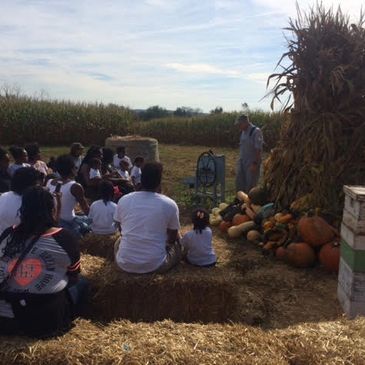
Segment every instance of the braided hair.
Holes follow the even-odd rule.
[[[24,250],[26,241],[30,238],[40,236],[52,227],[57,226],[53,214],[55,203],[52,194],[40,186],[35,186],[27,189],[22,196],[22,204],[19,211],[20,213],[20,224],[14,229],[5,249],[5,255],[11,257],[18,254]]]
[[[200,235],[204,229],[209,225],[209,214],[207,210],[203,208],[198,208],[193,211],[192,216],[193,229],[198,233],[199,231]]]

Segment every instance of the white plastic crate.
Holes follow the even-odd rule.
[[[341,258],[340,260],[340,264],[338,280],[339,285],[342,289],[350,301],[358,302],[362,302],[365,307],[365,273],[353,272],[349,265]]]
[[[355,232],[343,222],[341,225],[341,238],[351,247],[356,250],[361,250],[365,251],[365,233],[357,233]]]

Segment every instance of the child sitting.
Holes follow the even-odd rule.
[[[102,163],[100,159],[96,158],[92,158],[89,163],[90,168],[89,175],[90,180],[101,180],[102,178],[101,173],[101,169]]]
[[[123,160],[127,162],[128,164],[128,169],[129,171],[132,167],[132,164],[130,159],[125,153],[125,147],[121,146],[118,146],[116,150],[117,153],[114,155],[113,160],[113,164],[116,169],[119,169],[120,165],[120,162]]]
[[[8,171],[9,175],[12,177],[17,169],[21,168],[22,167],[30,167],[30,165],[28,162],[28,155],[25,149],[21,147],[17,146],[13,146],[9,148],[10,153],[14,159],[14,163],[9,166]]]
[[[119,177],[120,177],[127,182],[130,182],[131,180],[129,173],[129,165],[127,161],[126,160],[122,160],[121,159],[119,168],[117,170]]]
[[[144,158],[140,156],[137,156],[134,161],[134,165],[131,171],[131,178],[133,185],[137,191],[138,190],[139,190],[141,186],[141,176],[142,174],[141,169],[143,166],[144,162]]]
[[[209,213],[204,209],[198,209],[194,211],[192,216],[193,230],[186,232],[180,241],[186,255],[186,261],[193,265],[203,267],[211,267],[216,265],[216,256],[212,244],[212,231],[209,227]]]
[[[107,235],[116,233],[117,229],[114,220],[114,215],[117,205],[112,201],[114,194],[114,188],[112,183],[108,181],[102,181],[99,186],[99,198],[101,199],[96,201],[91,204],[89,213],[88,217],[92,220],[91,229],[93,233],[103,235]]]

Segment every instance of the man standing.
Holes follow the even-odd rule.
[[[142,170],[141,181],[141,191],[131,193],[124,196],[120,199],[113,219],[120,224],[122,235],[116,254],[116,262],[122,270],[131,273],[150,273],[155,272],[162,273],[167,271],[179,263],[181,256],[181,247],[178,241],[178,231],[180,227],[179,220],[179,212],[177,204],[171,199],[164,195],[159,193],[162,174],[162,165],[159,163],[146,163]]]
[[[242,114],[238,116],[235,122],[239,129],[240,133],[240,150],[239,159],[237,163],[236,182],[236,187],[237,191],[241,190],[248,193],[250,189],[257,185],[259,179],[263,144],[263,138],[261,130],[257,127],[251,124],[247,115]]]

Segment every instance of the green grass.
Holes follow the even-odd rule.
[[[176,200],[183,211],[191,208],[191,201],[193,190],[183,184],[183,179],[189,176],[195,176],[195,172],[197,160],[200,154],[209,150],[209,147],[199,146],[181,146],[165,144],[159,144],[160,159],[164,166],[163,181],[163,192],[167,195]],[[214,153],[219,154],[224,154],[226,159],[226,200],[230,200],[234,194],[235,163],[238,156],[238,149],[226,148],[214,148]],[[64,146],[57,147],[42,147],[41,150],[43,159],[47,162],[51,156],[55,157],[68,152],[70,147]]]

